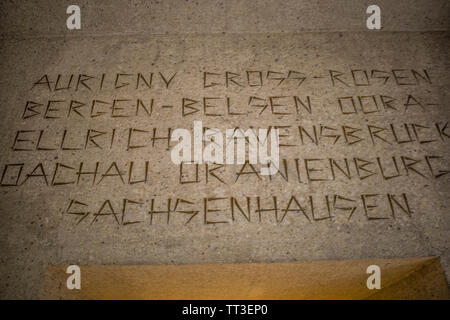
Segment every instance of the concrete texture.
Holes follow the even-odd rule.
[[[271,262],[440,256],[447,279],[450,275],[449,164],[449,60],[448,1],[411,1],[381,2],[383,31],[365,30],[365,1],[329,1],[247,2],[133,2],[130,6],[113,2],[79,2],[82,12],[82,30],[69,32],[65,26],[67,2],[31,1],[1,2],[0,123],[0,172],[3,181],[0,190],[0,298],[38,298],[45,265],[92,265],[177,264]],[[186,165],[180,181],[180,167],[171,162],[166,140],[151,140],[156,129],[156,137],[167,137],[168,128],[192,128],[194,120],[202,120],[204,127],[226,128],[279,126],[285,136],[280,158],[286,159],[288,182],[280,174],[271,179],[251,174],[250,166],[230,165],[205,174],[214,167],[199,166],[198,183],[179,183],[195,180],[195,165]],[[77,183],[77,170],[92,172],[99,161],[99,168],[93,184],[91,175],[83,175]],[[141,106],[136,117],[136,99],[148,107],[154,98],[152,115],[147,115]],[[53,90],[60,74],[59,89],[65,86],[73,74],[70,90]],[[145,162],[149,161],[147,183],[131,183],[144,178]],[[247,196],[250,204],[250,222],[244,217],[234,200],[247,215]],[[204,72],[209,72],[207,80],[219,85],[204,88]],[[182,111],[183,98],[198,101]],[[148,81],[152,73],[152,88],[146,86],[138,72]],[[278,212],[255,210],[273,208],[275,195]],[[114,100],[123,100],[115,111],[111,105]],[[172,213],[164,215],[170,197]],[[50,88],[42,81],[44,74],[50,79]],[[226,80],[226,73],[241,85]],[[330,159],[339,165],[331,171]],[[350,179],[345,176],[347,159]],[[134,172],[128,177],[132,161]],[[123,176],[118,176],[114,162]],[[261,78],[262,86],[254,86]]]
[[[253,1],[231,0],[224,1],[196,0],[155,0],[108,1],[104,0],[95,1],[83,0],[74,2],[62,0],[54,1],[3,1],[0,5],[2,34],[9,37],[58,36],[102,35],[121,34],[146,34],[265,33],[295,33],[309,31],[366,31],[366,8],[373,3],[379,5],[382,11],[383,31],[441,31],[448,30],[448,22],[449,2],[445,0],[404,0],[392,2],[388,0],[374,1],[346,0],[338,1],[316,0],[308,1],[288,0],[282,1],[260,0]],[[67,30],[65,25],[66,17],[66,8],[73,3],[79,5],[83,13],[82,29],[75,32]]]

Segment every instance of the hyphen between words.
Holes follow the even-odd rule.
[[[184,162],[200,164],[208,162],[219,164],[244,164],[246,161],[246,151],[248,147],[248,162],[251,164],[257,164],[268,165],[261,169],[260,175],[273,175],[278,172],[279,162],[279,133],[278,129],[258,129],[258,136],[252,128],[250,128],[244,132],[236,128],[232,129],[226,129],[225,136],[225,145],[223,134],[219,129],[213,128],[203,130],[202,121],[194,121],[193,134],[193,139],[189,130],[185,129],[175,129],[171,136],[171,141],[178,141],[178,144],[174,146],[171,152],[171,158],[172,162],[178,165]],[[235,156],[235,144],[237,152]],[[204,143],[207,143],[203,149]],[[270,155],[268,152],[270,146]]]

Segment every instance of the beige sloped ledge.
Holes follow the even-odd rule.
[[[41,299],[201,299],[366,299],[448,299],[449,295],[447,283],[438,257],[418,257],[414,258],[374,259],[273,263],[219,264],[169,265],[99,265],[81,266],[81,290],[67,290],[65,281],[69,275],[65,273],[67,266],[46,266],[41,291]],[[378,265],[381,269],[381,290],[369,290],[366,286],[366,267],[373,264]]]

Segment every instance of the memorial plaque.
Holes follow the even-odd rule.
[[[439,256],[448,280],[450,272],[449,238],[450,112],[448,107],[450,82],[448,32],[340,32],[201,34],[130,34],[3,38],[1,50],[0,192],[1,288],[3,297],[37,297],[45,264],[98,264],[133,265],[277,262]],[[250,138],[227,139],[226,130],[243,134],[248,130],[278,131],[279,157],[275,163],[251,163],[247,151],[245,161],[231,164],[195,159],[194,153],[203,155],[215,150],[214,157],[224,159],[227,151],[244,143],[248,151]],[[180,143],[172,137],[177,128],[191,132],[192,159],[178,164],[173,161],[174,148]],[[275,165],[275,174],[261,174]],[[223,147],[222,155],[213,145]]]

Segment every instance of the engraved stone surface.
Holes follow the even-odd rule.
[[[37,297],[44,266],[50,264],[163,264],[273,262],[426,256],[440,256],[447,278],[450,274],[449,233],[450,150],[449,101],[449,31],[395,32],[316,32],[276,34],[265,31],[253,35],[251,27],[241,26],[240,33],[176,34],[137,34],[89,35],[57,37],[14,35],[6,27],[0,50],[0,108],[2,116],[0,122],[0,205],[1,297]],[[259,175],[260,165],[173,164],[170,154],[175,142],[168,139],[175,128],[192,129],[195,120],[201,120],[204,128],[230,129],[267,128],[280,129],[280,172],[273,176]]]

